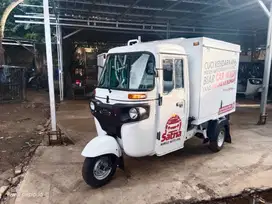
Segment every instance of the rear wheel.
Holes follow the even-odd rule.
[[[117,165],[116,164],[116,156],[112,155],[103,155],[98,157],[92,158],[86,158],[83,165],[82,171],[82,175],[85,182],[89,185],[93,187],[99,187],[104,185],[108,183],[112,178],[116,170]]]
[[[218,124],[216,128],[216,126],[213,127],[215,128],[213,132],[212,130],[212,135],[209,135],[210,141],[209,148],[214,152],[219,152],[223,147],[225,142],[226,136],[226,129],[222,124]]]

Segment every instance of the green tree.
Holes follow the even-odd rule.
[[[7,1],[3,1],[2,4],[1,13],[0,30],[0,64],[4,64],[5,63],[4,56],[4,51],[2,43],[4,37],[4,33],[6,22],[8,18],[9,15],[14,8],[19,4],[23,2],[23,0],[16,0],[11,2]]]
[[[41,41],[43,38],[43,27],[41,26],[31,26],[28,24],[19,24],[15,23],[14,15],[17,14],[24,14],[24,12],[40,12],[41,8],[25,8],[22,10],[23,8],[19,7],[18,4],[23,2],[27,4],[33,4],[37,5],[41,4],[42,1],[38,0],[1,0],[0,5],[0,16],[1,20],[0,25],[0,65],[5,63],[4,62],[4,50],[2,44],[2,43],[4,36],[9,37],[17,37],[29,39],[37,41]]]

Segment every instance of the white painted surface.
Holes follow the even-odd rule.
[[[129,93],[133,93],[146,94],[147,95],[146,99],[141,100],[141,101],[145,101],[154,100],[157,98],[156,89],[155,87],[152,91],[147,92],[135,91],[114,90],[112,89],[109,91],[108,89],[96,88],[96,98],[101,101],[101,102],[106,103],[106,97],[109,96],[109,100],[110,104],[122,101],[124,101],[127,103],[134,103],[138,101],[139,100],[136,100],[128,99],[128,95]],[[156,88],[156,85],[155,86]]]
[[[236,95],[239,59],[240,51],[240,47],[241,46],[225,42],[206,38],[194,38],[185,40],[180,44],[183,45],[185,50],[188,55],[189,67],[190,93],[190,113],[188,115],[195,118],[194,124],[200,124],[208,120],[217,118],[235,111],[235,106],[228,111],[221,114],[219,114],[220,107],[222,110],[230,104],[235,104],[236,100]],[[199,46],[193,46],[194,42],[199,42]]]
[[[125,153],[130,156],[135,157],[140,157],[150,155],[154,155],[155,151],[156,137],[156,114],[157,101],[154,101],[154,100],[147,103],[150,105],[150,116],[148,119],[140,121],[140,122],[129,123],[122,125],[121,132],[123,148]]]
[[[124,124],[121,129],[122,145],[125,153],[130,156],[138,157],[156,154],[160,156],[182,148],[185,140],[192,136],[192,133],[187,133],[188,119],[190,116],[195,118],[194,124],[198,125],[204,122],[218,118],[235,111],[237,82],[238,69],[240,50],[240,46],[226,42],[205,38],[197,38],[189,39],[179,38],[169,40],[140,43],[129,46],[118,47],[109,50],[108,54],[135,52],[149,52],[153,54],[155,58],[155,62],[159,77],[155,78],[155,85],[153,90],[145,92],[137,91],[136,93],[145,93],[148,96],[143,100],[132,100],[128,99],[128,94],[136,91],[108,89],[106,88],[96,88],[96,98],[103,103],[114,104],[118,103],[129,104],[134,104],[146,102],[150,105],[150,114],[149,118],[138,122]],[[170,92],[166,94],[163,93],[163,70],[162,61],[165,59],[183,59],[184,81],[184,88],[175,88]],[[101,145],[108,146],[102,142],[89,143],[94,149],[97,145],[97,151],[101,151]],[[157,98],[162,95],[162,106],[159,106]],[[111,141],[110,147],[117,145]],[[160,138],[157,137],[157,132],[160,132]],[[132,71],[136,72],[136,65]],[[182,105],[179,108],[177,102]],[[194,47],[194,43],[199,43],[195,46]]]
[[[107,154],[113,154],[119,157],[122,155],[121,149],[115,138],[106,135],[102,135],[94,138],[86,145],[81,154],[82,156],[87,157],[95,157]]]
[[[235,111],[236,94],[237,86],[238,69],[240,52],[240,46],[235,44],[203,37],[204,38],[193,38],[187,39],[181,38],[143,43],[140,43],[129,46],[118,47],[109,50],[109,54],[113,53],[140,52],[144,51],[153,53],[156,61],[156,68],[162,68],[158,66],[160,60],[158,55],[166,53],[174,55],[188,55],[188,61],[189,79],[190,85],[189,93],[190,97],[190,107],[189,116],[195,118],[194,124],[198,125],[209,120],[218,118],[231,113]],[[200,44],[194,47],[194,43]]]
[[[184,88],[175,88],[169,93],[163,93],[163,91],[160,91],[162,98],[162,106],[158,106],[158,132],[160,132],[160,139],[156,141],[156,155],[161,156],[171,152],[175,151],[184,147],[184,142],[186,139],[187,128],[189,107],[189,95],[187,94],[189,89],[188,84],[189,86],[188,80],[185,80],[185,84]],[[187,57],[183,55],[160,55],[160,67],[164,67],[162,64],[165,59],[168,60],[177,60],[181,59],[183,62],[184,78],[188,77]],[[160,90],[163,90],[163,80],[161,77],[161,86]],[[175,84],[175,71],[173,71],[174,86]],[[183,105],[181,107],[177,106],[178,102]],[[161,71],[159,75],[163,75],[163,71]],[[175,70],[175,66],[173,63],[173,70]]]
[[[97,132],[97,135],[106,135],[106,133],[102,128],[98,120],[94,117],[95,124]]]
[[[51,36],[51,32],[49,16],[49,5],[48,0],[43,0],[44,23],[45,40],[46,48],[46,57],[47,63],[48,81],[49,90],[50,108],[51,125],[51,129],[54,133],[55,132],[57,128],[56,121],[56,114],[55,101],[54,84],[53,69],[53,65]]]

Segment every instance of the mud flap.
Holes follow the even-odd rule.
[[[230,143],[232,143],[230,132],[229,120],[228,122],[227,120],[228,125],[224,127],[226,127],[226,135],[225,142]]]
[[[117,163],[118,167],[124,171],[125,171],[124,160],[123,156],[121,156],[120,158],[119,156]]]

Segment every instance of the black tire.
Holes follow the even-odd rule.
[[[210,150],[214,152],[218,152],[223,148],[225,140],[226,140],[227,135],[227,131],[224,125],[223,124],[219,124],[214,122],[212,126],[212,130],[210,132],[209,130],[208,136],[210,140],[209,147]],[[219,143],[220,134],[223,134],[223,136],[220,136],[225,138],[221,139]]]
[[[82,175],[85,182],[92,187],[96,188],[99,187],[100,187],[108,183],[112,178],[115,173],[117,166],[116,160],[116,156],[114,155],[110,155],[110,154],[108,155],[103,155],[98,157],[92,158],[85,158],[85,159],[82,170]],[[101,159],[104,159],[107,158],[110,164],[111,169],[109,174],[104,178],[102,179],[98,179],[94,174],[94,168],[97,162],[101,161]]]

